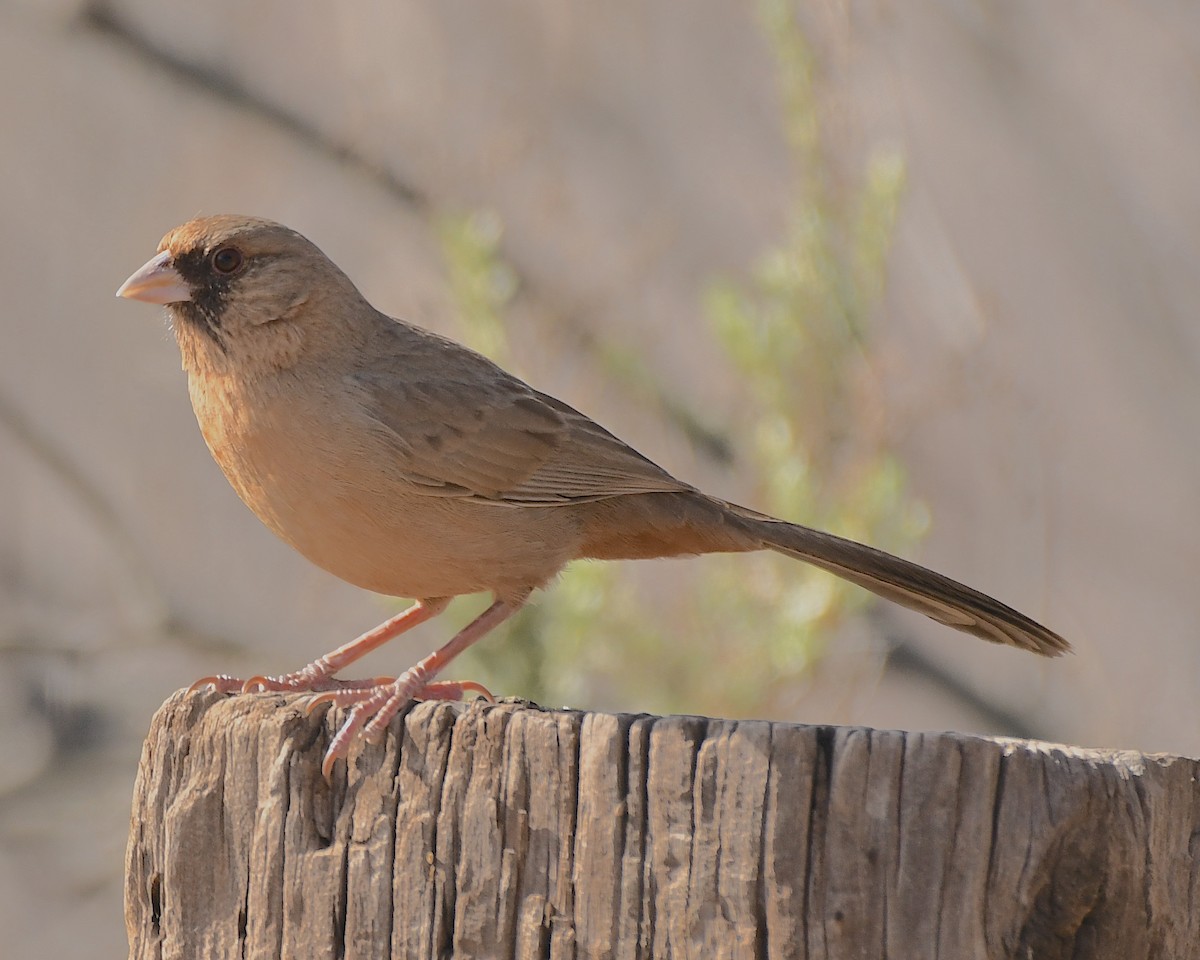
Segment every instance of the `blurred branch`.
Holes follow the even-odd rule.
[[[117,574],[131,600],[143,627],[162,630],[170,623],[170,615],[149,563],[123,524],[117,512],[83,470],[4,395],[0,394],[0,423],[27,452],[56,478],[101,532],[120,561]]]
[[[962,677],[947,669],[906,638],[899,635],[882,622],[878,628],[888,644],[885,665],[886,669],[915,676],[929,684],[953,701],[977,714],[984,722],[991,734],[1009,736],[1025,739],[1044,739],[1047,733],[1026,719],[967,683]],[[882,617],[872,617],[877,622],[886,619]]]
[[[362,174],[384,188],[399,200],[426,212],[429,207],[428,198],[392,171],[363,157],[352,145],[336,141],[306,119],[259,96],[227,74],[187,60],[157,45],[126,22],[106,3],[97,2],[84,7],[78,20],[83,27],[106,37],[146,63],[164,71],[178,81],[197,87],[229,105],[251,113],[290,134],[306,146],[354,167]]]

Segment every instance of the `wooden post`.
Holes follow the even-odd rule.
[[[1200,954],[1200,764],[1190,760],[963,736],[681,717],[623,716],[545,710],[521,705],[419,704],[394,725],[385,743],[364,747],[326,786],[318,767],[336,718],[305,717],[295,696],[176,695],[154,717],[137,779],[127,860],[126,915],[132,958],[655,958],[1078,958],[1191,957]]]

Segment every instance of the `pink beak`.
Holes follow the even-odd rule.
[[[189,286],[171,263],[170,251],[163,251],[146,263],[129,277],[116,292],[116,296],[156,304],[168,304],[191,301],[192,297]]]

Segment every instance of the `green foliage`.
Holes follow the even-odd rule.
[[[777,59],[786,130],[795,158],[794,208],[784,238],[762,258],[749,280],[716,280],[706,298],[713,331],[744,386],[745,404],[733,413],[732,423],[754,425],[739,429],[738,470],[752,470],[756,488],[752,504],[771,513],[894,549],[903,549],[920,534],[922,515],[906,499],[902,469],[881,444],[867,346],[871,316],[884,287],[887,254],[904,182],[904,160],[894,151],[878,149],[853,185],[832,176],[814,97],[813,58],[785,0],[760,0],[761,19]],[[455,675],[479,679],[498,690],[553,704],[663,711],[694,710],[731,715],[777,713],[797,678],[821,652],[821,641],[864,595],[831,576],[769,553],[711,558],[693,565],[688,578],[668,599],[647,596],[645,566],[574,563],[536,604],[514,619],[507,641],[487,643],[467,653]],[[503,312],[516,289],[514,274],[499,257],[500,222],[492,213],[442,219],[440,230],[451,289],[470,345],[508,365]],[[596,355],[608,374],[640,392],[654,378],[638,355],[602,344]],[[675,417],[692,436],[695,420]],[[468,615],[457,604],[452,616],[465,623]]]
[[[459,216],[443,215],[436,224],[447,272],[447,286],[455,302],[458,317],[464,328],[464,337],[473,348],[504,365],[508,363],[508,340],[502,313],[517,291],[516,274],[497,254],[503,231],[500,217],[493,211],[482,210]]]
[[[866,350],[870,320],[884,286],[886,258],[904,182],[904,161],[895,151],[881,149],[870,158],[864,177],[852,187],[835,187],[814,101],[812,57],[786,0],[760,0],[761,17],[776,56],[786,114],[785,125],[795,159],[794,207],[783,243],[763,256],[749,283],[725,280],[714,283],[707,298],[713,329],[745,385],[749,401],[739,420],[756,424],[741,454],[754,468],[758,488],[755,504],[774,514],[892,549],[903,549],[919,534],[921,514],[906,503],[903,470],[881,444],[869,390],[870,357]],[[705,620],[755,638],[755,652],[736,671],[740,681],[725,706],[735,714],[756,706],[769,710],[815,656],[846,610],[863,601],[863,593],[822,571],[801,568],[783,557],[755,556],[756,569],[747,572],[744,558],[721,558],[706,566],[706,583],[698,591],[708,602]]]

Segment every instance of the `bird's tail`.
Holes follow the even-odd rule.
[[[827,533],[766,516],[732,504],[725,504],[729,519],[766,548],[808,562],[883,597],[947,625],[992,642],[1011,645],[1046,656],[1057,656],[1071,649],[1066,639],[1016,610],[980,592],[926,568],[871,547]]]

